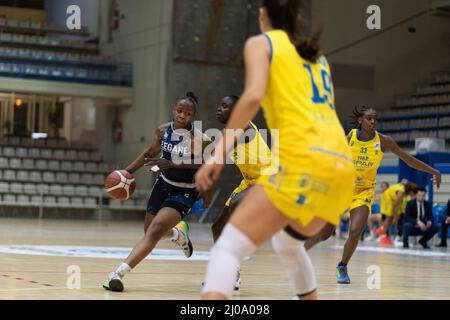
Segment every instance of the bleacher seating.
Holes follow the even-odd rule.
[[[434,74],[431,80],[425,84],[418,85],[413,93],[407,96],[398,98],[393,108],[380,112],[378,117],[379,123],[379,130],[391,136],[400,144],[404,146],[412,146],[416,138],[444,138],[450,144],[450,71]]]
[[[122,68],[119,70],[124,70],[128,69],[128,71],[116,71],[74,68],[70,67],[60,67],[40,65],[34,65],[20,62],[18,59],[14,62],[0,62],[0,76],[14,77],[45,80],[56,81],[75,82],[93,84],[99,84],[132,87],[131,65],[127,65],[126,68]]]
[[[45,146],[41,148],[5,145],[4,140],[0,149],[0,204],[6,206],[40,206],[43,198],[43,207],[60,207],[97,208],[97,200],[103,193],[104,178],[110,168],[106,163],[102,163],[100,155],[96,150],[81,150],[62,148],[52,148]]]
[[[132,64],[118,62],[107,57],[100,56],[97,44],[85,42],[80,40],[68,40],[67,36],[63,38],[53,34],[62,33],[72,36],[89,36],[88,30],[74,31],[68,31],[64,26],[47,26],[38,22],[9,20],[0,17],[0,76],[59,81],[132,87]]]
[[[118,62],[110,58],[102,56],[98,56],[91,54],[70,53],[62,52],[54,52],[45,50],[7,47],[0,47],[0,58],[9,60],[18,58],[32,62],[43,61],[50,65],[51,64],[57,65],[63,63],[67,65],[82,66],[88,66],[107,67],[111,68],[115,67]]]
[[[36,20],[24,20],[8,19],[4,17],[0,17],[0,30],[11,31],[19,32],[27,34],[40,34],[48,32],[49,33],[59,33],[64,34],[88,36],[89,34],[88,30],[84,27],[81,28],[81,30],[68,30],[65,26],[50,25],[44,22]]]
[[[39,143],[43,147],[36,147],[36,143],[28,143],[28,147],[19,145],[27,139],[10,139],[0,140],[0,206],[7,207],[32,207],[86,209],[93,210],[97,209],[101,206],[108,209],[117,210],[145,210],[147,192],[137,191],[132,199],[125,202],[115,201],[110,201],[104,191],[103,185],[106,174],[113,169],[101,160],[101,154],[96,150],[91,148],[85,149],[75,148],[70,150],[68,142],[47,141]],[[17,145],[8,145],[9,141]]]

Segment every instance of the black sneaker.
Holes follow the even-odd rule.
[[[110,291],[119,292],[123,292],[124,288],[123,283],[121,278],[117,273],[113,272],[108,275],[108,278],[103,285],[103,288]]]
[[[421,246],[425,249],[430,249],[430,248],[426,242],[422,239],[417,242],[421,245],[423,245]]]

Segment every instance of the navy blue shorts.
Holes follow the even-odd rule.
[[[161,178],[158,178],[155,183],[151,191],[147,206],[147,212],[156,216],[160,209],[165,208],[172,208],[179,212],[182,218],[190,214],[191,210],[197,199],[199,194],[195,188],[182,188],[174,186],[168,183]]]

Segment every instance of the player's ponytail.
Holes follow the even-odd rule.
[[[413,183],[414,182],[407,181],[405,185],[405,193],[406,195],[413,194],[417,194],[419,188],[418,188],[417,184]]]
[[[187,92],[185,96],[180,99],[179,102],[188,100],[193,106],[195,110],[197,110],[198,102],[199,102],[198,98],[193,92],[189,91],[190,92]]]
[[[297,50],[302,57],[308,61],[315,62],[319,59],[322,54],[319,43],[321,35],[323,30],[319,29],[311,38],[303,36],[296,42],[294,41]]]
[[[320,38],[322,33],[322,29],[320,29],[311,37],[307,37],[300,32],[301,25],[300,4],[300,0],[262,0],[261,4],[266,10],[272,25],[276,29],[281,29],[286,31],[301,57],[307,60],[315,63],[322,54],[319,44]]]
[[[196,105],[198,104],[198,100],[199,101],[197,96],[192,92],[187,92],[185,98],[189,100],[195,104]]]

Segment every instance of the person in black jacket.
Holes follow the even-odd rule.
[[[425,201],[426,190],[423,188],[419,188],[415,199],[408,202],[405,212],[403,231],[403,248],[409,248],[408,237],[413,236],[423,235],[419,242],[423,247],[425,249],[429,249],[427,243],[438,231],[437,226],[433,222],[432,208],[429,202]]]
[[[447,204],[446,213],[446,220],[442,222],[441,229],[441,241],[439,245],[436,247],[441,247],[446,248],[447,246],[447,237],[448,227],[450,223],[450,199]]]

